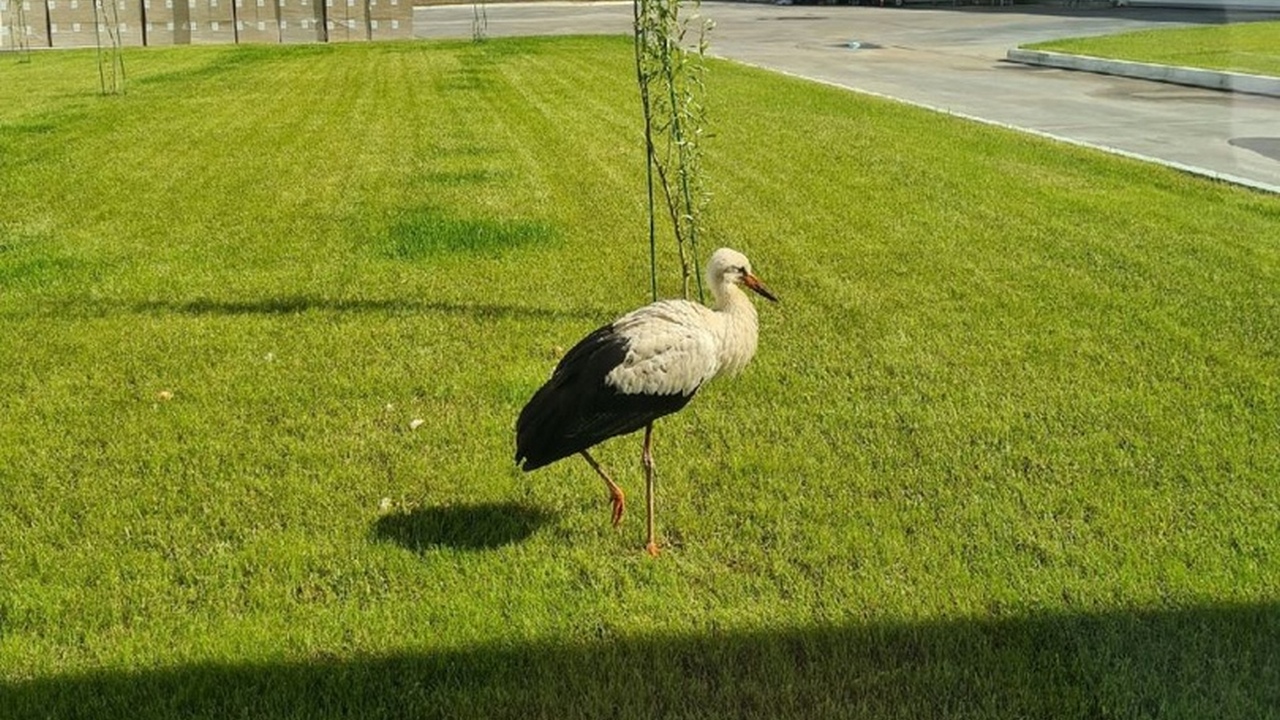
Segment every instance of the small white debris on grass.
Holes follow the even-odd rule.
[[[156,399],[159,401],[165,402],[169,401],[173,399],[173,392],[169,390],[160,390],[156,395]]]
[[[424,424],[425,420],[420,418],[416,418],[409,422],[409,426],[410,430],[415,430]]]
[[[380,499],[378,507],[380,512],[384,513],[388,512],[392,509],[393,505],[393,501],[388,497],[384,497]]]
[[[267,362],[274,362],[276,355],[272,352],[267,352],[263,359]]]

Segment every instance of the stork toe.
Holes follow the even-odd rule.
[[[611,493],[612,519],[612,524],[615,528],[620,525],[625,511],[625,497],[619,489],[616,493]]]

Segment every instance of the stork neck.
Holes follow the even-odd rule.
[[[713,286],[714,310],[732,315],[736,315],[746,312],[753,316],[756,314],[754,306],[746,294],[735,284],[726,282]]]
[[[754,305],[744,292],[735,284],[727,283],[716,288],[714,310],[720,321],[717,330],[719,341],[719,373],[737,374],[749,361],[756,351],[757,329],[757,313]]]
[[[736,288],[732,283],[722,281],[718,283],[710,283],[713,297],[713,309],[720,311],[724,311],[733,300],[732,296],[735,290],[737,295],[742,295],[741,291]]]

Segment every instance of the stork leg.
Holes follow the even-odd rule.
[[[583,449],[580,453],[605,483],[609,491],[612,510],[612,525],[616,527],[620,524],[625,510],[625,498],[622,490],[606,473],[603,468],[587,451]]]
[[[647,513],[646,517],[647,539],[646,550],[649,555],[656,557],[659,553],[659,548],[656,542],[655,521],[655,469],[651,449],[651,443],[653,423],[646,424],[642,457],[646,478],[646,489]]]

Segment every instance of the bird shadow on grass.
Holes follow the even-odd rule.
[[[852,718],[1213,718],[1228,720],[1276,717],[1280,702],[1280,602],[1169,609],[1035,614],[1012,618],[858,623],[670,636],[605,637],[589,642],[509,641],[463,648],[407,650],[380,655],[331,656],[283,662],[199,663],[127,671],[103,670],[80,675],[0,681],[0,705],[6,718],[191,719],[240,717],[267,720],[349,718],[733,718],[737,717]]]
[[[551,514],[541,509],[516,503],[483,503],[467,505],[445,505],[414,509],[382,516],[373,524],[372,535],[375,540],[393,543],[415,552],[425,552],[439,547],[466,550],[483,550],[496,548],[523,541],[552,518]]]

